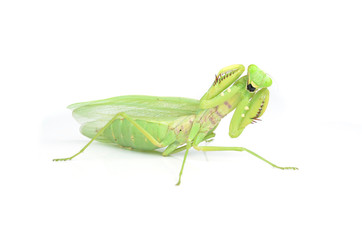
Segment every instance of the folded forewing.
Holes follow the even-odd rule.
[[[115,114],[122,112],[135,119],[168,124],[178,119],[178,118],[190,115],[195,115],[199,110],[199,101],[194,99],[170,97],[157,97],[151,96],[131,95],[129,96],[123,96],[100,100],[73,104],[68,107],[73,111],[73,116],[79,123],[84,124],[90,122],[98,122],[100,123],[95,125],[101,125],[110,120]]]

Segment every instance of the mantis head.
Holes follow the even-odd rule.
[[[255,123],[262,116],[266,109],[268,104],[269,98],[269,90],[266,88],[272,85],[272,81],[270,77],[255,65],[250,65],[248,68],[248,74],[236,82],[235,85],[240,87],[242,92],[241,99],[237,106],[234,114],[231,121],[229,129],[229,133],[230,137],[235,138],[239,136],[247,125],[251,123]]]
[[[253,65],[249,65],[248,69],[248,90],[250,90],[251,91],[253,88],[258,89],[266,88],[272,85],[272,79],[265,73],[261,70],[255,65],[251,64]],[[251,89],[249,89],[249,87],[251,87]]]

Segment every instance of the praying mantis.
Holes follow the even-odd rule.
[[[181,178],[190,147],[200,151],[246,151],[276,168],[297,170],[297,167],[279,167],[252,151],[243,147],[201,146],[199,144],[216,136],[214,132],[223,117],[234,111],[229,127],[229,137],[238,138],[246,126],[259,120],[267,108],[269,97],[269,88],[272,84],[272,79],[255,65],[249,65],[245,76],[241,76],[246,68],[240,64],[236,64],[221,69],[215,77],[213,84],[200,100],[177,97],[161,97],[136,95],[122,96],[100,100],[72,104],[68,107],[73,111],[73,116],[81,125],[80,132],[91,139],[81,150],[72,156],[67,158],[54,159],[54,161],[63,161],[72,159],[81,153],[95,140],[102,142],[117,144],[124,148],[132,150],[153,151],[164,148],[162,155],[166,156],[185,150],[177,185],[181,184]]]

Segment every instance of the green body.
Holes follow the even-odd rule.
[[[180,141],[186,134],[178,134],[178,129],[182,129],[186,132],[192,125],[189,121],[193,121],[199,110],[199,101],[197,100],[182,98],[143,96],[136,96],[123,96],[102,100],[70,105],[69,108],[74,109],[73,116],[82,124],[81,129],[82,134],[92,139],[101,128],[119,112],[123,112],[132,117],[137,123],[154,137],[159,142],[165,147],[176,141]],[[139,150],[152,150],[160,148],[152,143],[131,123],[121,118],[116,120],[108,127],[104,131],[96,140],[103,142],[114,143],[121,145],[121,146]],[[94,113],[90,118],[89,112]]]
[[[297,169],[292,167],[278,167],[250,150],[240,147],[203,147],[198,144],[215,136],[214,131],[223,117],[235,110],[230,124],[229,135],[234,138],[239,136],[247,125],[256,121],[263,115],[268,104],[269,92],[267,88],[272,84],[272,80],[262,71],[254,65],[248,66],[248,74],[242,77],[241,75],[245,69],[243,65],[233,65],[221,69],[211,87],[200,100],[172,97],[161,97],[136,95],[116,97],[102,100],[73,104],[68,107],[73,110],[73,116],[81,125],[81,133],[92,139],[87,145],[76,154],[68,158],[54,160],[70,160],[82,152],[95,140],[103,142],[117,144],[125,148],[146,151],[150,151],[160,148],[166,148],[162,154],[166,156],[179,151],[186,150],[179,178],[179,184],[188,152],[191,147],[201,151],[246,151],[275,167],[282,169]]]
[[[200,123],[200,133],[211,134],[217,126],[222,118],[235,108],[232,99],[218,106],[208,109],[199,109],[199,100],[183,98],[142,96],[133,95],[131,96],[124,96],[102,100],[75,104],[68,107],[73,109],[73,116],[82,124],[81,129],[81,133],[92,139],[104,125],[118,112],[123,112],[130,116],[143,128],[148,132],[164,147],[166,147],[173,143],[177,143],[181,145],[185,144],[195,121]],[[95,140],[108,143],[115,143],[127,148],[141,150],[154,150],[160,147],[153,144],[131,123],[125,119],[117,119],[109,126]]]

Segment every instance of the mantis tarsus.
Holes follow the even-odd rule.
[[[280,167],[272,163],[255,153],[245,148],[241,147],[199,146],[201,142],[206,141],[215,136],[214,131],[223,117],[235,110],[230,123],[229,130],[230,137],[235,138],[239,136],[247,125],[260,119],[267,107],[269,98],[269,92],[267,88],[272,84],[272,79],[255,65],[249,65],[246,76],[241,76],[245,69],[244,65],[236,64],[221,69],[215,77],[213,84],[200,100],[174,97],[161,97],[136,95],[122,96],[101,100],[73,104],[68,107],[73,110],[73,116],[81,125],[81,133],[91,139],[79,152],[69,158],[53,159],[57,161],[70,160],[81,153],[95,140],[108,143],[115,143],[132,150],[152,151],[161,148],[165,148],[161,155],[165,156],[185,150],[184,156],[177,185],[181,184],[181,178],[188,153],[191,147],[199,151],[245,151],[266,162],[272,166],[281,169],[298,169],[294,167]]]

